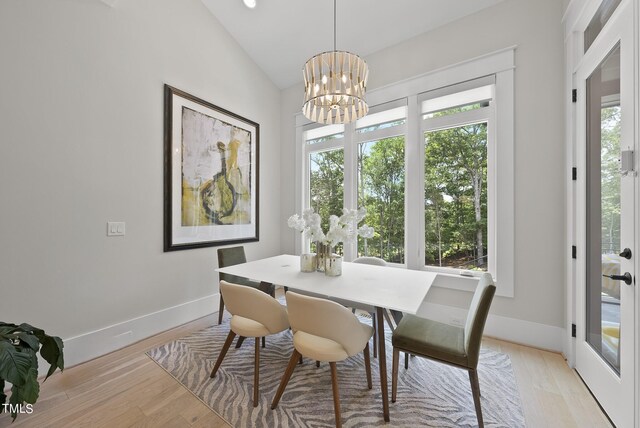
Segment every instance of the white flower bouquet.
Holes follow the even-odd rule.
[[[325,233],[322,229],[320,215],[311,208],[304,210],[301,216],[297,214],[292,215],[288,220],[288,226],[303,233],[306,238],[333,247],[340,243],[352,242],[358,236],[368,239],[373,237],[374,232],[373,228],[365,224],[359,227],[358,224],[366,217],[366,208],[363,207],[359,209],[344,209],[342,216],[331,215],[329,219],[329,230]]]

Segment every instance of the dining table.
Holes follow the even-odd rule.
[[[378,355],[384,421],[390,421],[386,357],[385,348],[385,334],[384,311],[388,309],[415,315],[418,311],[436,277],[436,273],[419,270],[413,270],[395,266],[383,266],[346,262],[342,262],[342,274],[338,276],[329,276],[322,272],[300,272],[300,256],[283,254],[254,261],[216,269],[217,272],[234,275],[286,287],[290,289],[311,293],[332,299],[349,301],[375,307],[376,311]]]

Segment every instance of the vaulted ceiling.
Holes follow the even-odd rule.
[[[329,0],[257,0],[257,6],[253,9],[246,8],[241,0],[201,0],[211,12],[279,88],[286,88],[302,80],[302,67],[308,58],[322,51],[333,50],[333,2]],[[498,3],[504,0],[399,0],[389,1],[357,0],[337,0],[337,49],[349,51],[364,56],[393,45]]]

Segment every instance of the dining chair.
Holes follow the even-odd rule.
[[[331,371],[335,418],[336,427],[341,427],[340,405],[336,362],[341,361],[364,351],[365,368],[368,388],[372,389],[371,372],[369,350],[369,340],[373,333],[372,327],[361,323],[351,311],[338,303],[329,300],[303,295],[288,291],[286,297],[289,320],[294,333],[293,338],[294,350],[270,408],[275,409],[301,356],[318,361],[329,362]]]
[[[236,334],[245,337],[255,337],[254,376],[253,405],[255,408],[258,404],[259,378],[260,350],[260,338],[281,332],[289,328],[289,323],[285,307],[272,297],[256,289],[232,283],[221,281],[220,286],[221,294],[225,297],[228,311],[232,314],[230,322],[230,330],[211,373],[211,379],[215,376]]]
[[[489,273],[484,273],[480,279],[472,299],[464,327],[453,326],[435,321],[411,315],[405,315],[393,333],[392,402],[396,402],[399,355],[400,351],[468,370],[477,419],[479,427],[484,427],[480,399],[480,390],[477,372],[478,361],[484,327],[489,310],[496,288]]]
[[[232,266],[237,264],[246,263],[246,258],[244,248],[243,246],[237,246],[235,247],[221,248],[217,250],[218,264],[219,268]],[[253,281],[247,278],[237,276],[223,273],[219,273],[220,281],[243,285],[260,290],[275,298],[275,286],[269,283]],[[219,305],[218,324],[221,324],[225,306],[225,302],[223,296],[221,296]]]

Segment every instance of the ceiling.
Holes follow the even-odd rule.
[[[226,29],[280,89],[284,89],[302,80],[302,68],[307,59],[318,53],[333,49],[333,2],[329,0],[257,0],[257,6],[253,9],[246,8],[241,0],[201,0]],[[391,1],[357,0],[338,0],[337,5],[337,49],[350,51],[362,57],[496,4],[504,0],[397,0]]]

